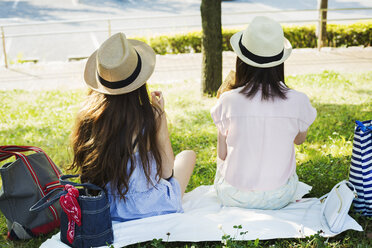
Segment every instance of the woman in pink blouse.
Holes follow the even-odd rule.
[[[303,93],[294,90],[287,87],[284,80],[284,62],[290,55],[292,48],[288,40],[284,38],[282,27],[278,22],[266,17],[256,17],[245,30],[232,35],[230,42],[237,56],[236,67],[235,84],[232,90],[222,94],[217,103],[211,110],[212,118],[218,130],[218,142],[217,147],[218,159],[215,186],[219,198],[223,205],[262,209],[280,209],[296,199],[296,192],[299,181],[296,172],[296,165],[294,144],[299,145],[305,141],[308,127],[312,124],[316,116],[316,111],[311,105],[308,97]]]

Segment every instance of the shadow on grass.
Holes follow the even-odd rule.
[[[360,120],[360,121],[372,119],[372,102],[368,102],[360,105],[346,104],[339,105],[337,104],[322,104],[314,103],[313,105],[317,110],[317,117],[315,121],[311,126],[308,133],[307,140],[309,142],[326,142],[330,136],[334,133],[336,133],[346,138],[346,140],[352,140],[354,131],[355,123],[356,120]]]
[[[371,103],[367,103],[359,105],[347,104],[318,104],[316,103],[312,105],[317,109],[318,114],[316,120],[309,129],[306,142],[303,146],[307,147],[301,151],[308,155],[307,161],[298,165],[297,172],[301,181],[313,186],[310,196],[318,197],[330,191],[334,185],[340,181],[348,178],[352,149],[351,143],[353,140],[355,120],[367,120],[372,119],[372,114]],[[334,146],[336,150],[340,151],[336,154],[328,154],[327,148],[323,148],[322,145]],[[317,144],[316,148],[311,148],[311,144]],[[348,149],[345,153],[343,150]]]
[[[299,180],[313,187],[310,193],[307,197],[319,197],[327,193],[332,189],[334,185],[343,180],[348,178],[349,169],[351,156],[344,156],[336,157],[329,154],[327,155],[322,155],[320,151],[316,155],[311,157],[308,161],[297,166],[297,173],[299,177]]]
[[[185,111],[183,117],[179,117],[171,127],[171,140],[173,149],[175,154],[187,149],[194,150],[197,154],[197,160],[193,175],[188,186],[187,191],[189,191],[201,185],[209,185],[213,183],[216,166],[216,149],[217,139],[216,130],[210,116],[209,109],[203,109],[199,110],[189,110]]]
[[[368,96],[372,96],[372,90],[366,89],[361,89],[359,90],[355,90],[356,93],[360,94],[364,94]]]

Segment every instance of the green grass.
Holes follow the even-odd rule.
[[[318,112],[316,120],[310,128],[306,143],[296,147],[298,165],[297,170],[300,180],[313,186],[310,196],[318,197],[329,191],[337,182],[348,178],[348,173],[351,155],[354,121],[372,119],[372,72],[360,74],[341,74],[333,72],[326,72],[319,74],[287,77],[287,84],[292,88],[306,93],[310,98],[313,105]],[[85,94],[85,90],[67,91],[44,91],[32,92],[17,90],[11,91],[0,91],[1,106],[0,111],[0,145],[32,145],[42,147],[59,166],[64,169],[71,161],[72,156],[69,146],[69,137],[74,121],[74,117]],[[150,85],[150,89],[161,89],[165,96],[167,112],[172,143],[175,153],[185,149],[194,149],[197,154],[197,164],[187,190],[189,191],[200,185],[212,184],[216,165],[216,129],[210,117],[209,111],[217,99],[202,96],[200,92],[200,85],[194,82]],[[367,234],[372,232],[372,219],[359,216],[352,214],[363,227],[366,232],[347,231],[329,240],[324,244],[325,239],[317,235],[303,239],[282,239],[259,242],[258,246],[293,247],[372,247],[372,239],[367,239]],[[0,223],[0,247],[38,247],[49,235],[25,242],[12,242],[5,239],[7,230],[4,218],[1,214]],[[220,242],[202,242],[200,243],[173,243],[165,244],[168,247],[189,247],[193,245],[197,247],[222,247]],[[146,242],[132,247],[162,247],[165,243],[153,242]],[[249,246],[254,247],[254,242],[235,242],[237,246],[245,247]]]

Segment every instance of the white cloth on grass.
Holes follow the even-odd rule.
[[[113,246],[117,248],[131,244],[153,240],[154,238],[166,241],[186,241],[190,242],[205,241],[221,241],[222,237],[225,233],[230,235],[238,240],[253,240],[258,239],[263,240],[281,238],[299,238],[316,234],[320,230],[324,231],[324,236],[329,237],[337,234],[331,232],[326,226],[322,226],[320,217],[321,203],[315,198],[306,198],[298,202],[292,203],[280,210],[256,210],[233,207],[222,207],[219,203],[213,186],[201,186],[184,195],[183,206],[185,213],[178,213],[152,217],[131,221],[119,223],[114,223],[113,227],[114,231],[114,242]],[[60,241],[58,233],[43,243],[40,248],[66,248],[69,247]],[[342,231],[350,229],[362,231],[362,227],[354,220],[349,215],[346,220]],[[298,192],[304,194],[312,187],[302,183]],[[237,231],[232,226],[241,224],[242,228],[239,232],[249,231],[244,235],[236,235]],[[217,228],[222,224],[222,229]]]

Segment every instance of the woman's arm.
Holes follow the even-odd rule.
[[[219,131],[218,133],[218,137],[217,148],[217,152],[218,156],[221,160],[225,160],[227,155],[227,151],[226,136],[223,136]]]
[[[158,131],[156,137],[161,157],[162,163],[162,173],[161,178],[168,178],[172,176],[172,172],[174,165],[174,155],[170,140],[169,135],[166,116],[164,110],[164,99],[162,93],[159,91],[155,91],[151,93],[152,103],[158,105],[162,111],[161,115],[156,115],[156,119],[158,123]]]
[[[294,142],[296,145],[300,145],[305,141],[307,133],[307,131],[303,132],[299,132],[296,137],[295,136]]]

